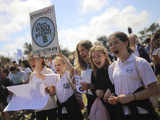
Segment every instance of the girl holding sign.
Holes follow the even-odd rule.
[[[57,108],[54,95],[55,95],[55,88],[52,84],[52,86],[48,86],[47,88],[47,85],[44,92],[46,92],[50,95],[47,105],[41,110],[36,111],[36,120],[46,120],[48,117],[48,120],[56,120],[57,118]],[[31,76],[31,80],[30,83],[33,87],[42,85],[46,79],[45,73],[46,74],[56,74],[52,72],[53,71],[45,67],[45,63],[43,59],[43,58],[38,57],[36,58],[35,59],[35,66],[34,71]],[[39,87],[38,87],[39,89],[41,88]]]

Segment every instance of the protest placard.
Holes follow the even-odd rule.
[[[51,106],[47,106],[49,101],[49,95],[50,94],[46,93],[45,89],[47,86],[51,86],[51,85],[55,86],[56,85],[56,81],[59,79],[59,75],[55,74],[45,74],[46,79],[39,83],[39,85],[36,85],[31,82],[28,84],[19,85],[7,87],[9,91],[10,91],[15,95],[13,95],[11,100],[7,106],[4,110],[5,111],[11,111],[28,110],[41,110],[46,109]],[[34,79],[33,80],[34,82]]]
[[[58,37],[56,21],[55,12],[54,5],[47,7],[43,9],[38,10],[31,13],[30,14],[31,30],[32,40],[33,54],[41,56],[49,56],[57,53],[58,52],[58,48],[59,44],[58,41]]]

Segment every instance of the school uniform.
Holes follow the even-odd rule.
[[[83,119],[82,116],[80,109],[80,106],[77,101],[75,97],[74,92],[69,82],[70,78],[70,74],[67,70],[67,72],[65,72],[63,76],[57,81],[56,86],[56,94],[58,102],[58,116],[60,120],[81,120]]]
[[[123,94],[131,94],[139,91],[144,89],[144,87],[154,82],[158,82],[157,81],[156,77],[150,65],[145,59],[138,57],[137,57],[133,54],[131,54],[127,60],[123,62],[119,59],[113,63],[109,66],[109,75],[110,79],[114,85],[115,89],[115,93],[118,95]],[[123,113],[126,120],[132,120],[134,119],[139,120],[143,120],[143,119],[148,120],[152,120],[154,119],[152,115],[151,113],[150,115],[151,110],[153,113],[154,111],[150,102],[147,98],[146,100],[139,101],[135,101],[131,103],[122,105]],[[150,106],[149,107],[145,104],[150,104]],[[145,119],[144,115],[145,116],[149,116]]]
[[[56,120],[57,118],[57,108],[55,96],[49,96],[48,102],[46,106],[42,109],[41,110],[37,110],[35,111],[36,113],[36,120],[46,120],[48,116],[48,120]],[[31,81],[30,79],[29,85],[30,83],[32,87],[40,86],[42,84],[43,80],[41,78],[37,78],[35,74],[37,73],[33,72],[31,76]],[[45,67],[44,67],[42,71],[39,73],[44,74],[49,74],[49,73],[53,74],[53,72],[49,69]]]
[[[94,86],[94,90],[93,88],[92,91],[94,95],[95,99],[97,97],[96,94],[96,90],[103,90],[104,92],[105,93],[108,88],[112,93],[116,92],[114,91],[114,87],[109,78],[108,71],[108,66],[106,65],[101,68],[96,70],[96,75],[97,76],[93,75],[93,71],[92,74],[92,85]],[[120,117],[119,111],[117,110],[117,106],[109,104],[108,102],[104,102],[103,99],[103,97],[101,100],[103,104],[109,113],[109,115],[111,119],[112,120],[121,120]]]

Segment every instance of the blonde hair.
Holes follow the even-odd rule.
[[[56,56],[54,59],[54,61],[58,61],[56,60],[60,61],[59,60],[64,64],[65,64],[65,62],[63,58],[59,56]]]
[[[94,75],[96,76],[96,72],[97,68],[93,62],[92,55],[92,53],[96,51],[100,51],[105,55],[106,59],[106,61],[105,61],[107,66],[109,66],[111,63],[111,59],[110,61],[109,57],[107,53],[107,50],[104,46],[100,45],[96,45],[92,47],[89,52],[89,56],[91,63],[91,67],[93,70]]]

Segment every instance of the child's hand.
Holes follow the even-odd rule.
[[[112,94],[110,90],[111,89],[107,89],[107,90],[104,95],[104,101],[108,101],[108,99]]]
[[[46,87],[45,90],[48,94],[49,93],[50,96],[52,96],[56,94],[56,90],[55,86],[48,86],[50,87]]]
[[[14,93],[8,90],[9,95],[12,96],[14,95]]]
[[[108,102],[111,104],[117,104],[118,102],[118,97],[114,96],[110,96],[108,99]]]

